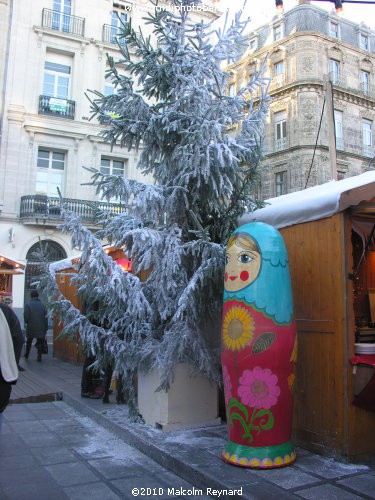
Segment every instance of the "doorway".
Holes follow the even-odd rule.
[[[47,264],[66,258],[67,254],[61,245],[51,240],[42,240],[32,245],[32,246],[27,253],[26,258],[25,280],[24,303],[27,303],[31,297],[31,290],[34,288],[32,284],[37,281],[44,272],[46,262]]]

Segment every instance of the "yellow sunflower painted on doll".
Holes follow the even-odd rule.
[[[224,347],[232,351],[239,351],[251,342],[254,334],[254,322],[250,314],[243,308],[239,306],[232,306],[227,312],[223,320],[222,329]]]

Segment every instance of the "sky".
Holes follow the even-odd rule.
[[[247,0],[245,11],[247,15],[251,18],[251,23],[250,27],[253,29],[263,24],[271,19],[276,13],[274,0]],[[375,30],[375,0],[374,5],[362,4],[355,5],[352,3],[343,3],[344,12],[341,16],[357,23],[363,22],[370,27]],[[231,11],[239,10],[243,4],[243,0],[219,0],[218,6],[222,10],[226,10],[227,8]],[[312,4],[329,11],[334,9],[334,3],[329,1],[312,1]],[[289,10],[297,5],[297,0],[284,0],[284,7],[285,11]]]

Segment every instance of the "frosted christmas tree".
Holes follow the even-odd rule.
[[[173,377],[173,367],[180,362],[188,363],[191,369],[214,381],[219,379],[219,338],[224,260],[224,246],[240,215],[256,205],[253,195],[262,149],[263,124],[268,110],[268,82],[261,67],[235,95],[229,92],[229,74],[222,69],[223,65],[237,60],[245,53],[247,45],[243,33],[247,23],[237,14],[233,22],[215,32],[212,26],[191,21],[189,6],[200,2],[189,0],[174,0],[175,9],[167,11],[156,9],[144,19],[154,28],[152,38],[146,38],[129,23],[124,25],[120,38],[121,61],[108,60],[110,68],[106,76],[115,86],[115,94],[106,96],[96,92],[91,100],[93,113],[103,127],[102,136],[108,142],[139,151],[138,168],[145,174],[151,174],[156,183],[147,184],[131,179],[103,174],[93,169],[93,181],[99,194],[106,199],[116,197],[126,209],[116,217],[101,213],[104,228],[94,236],[75,215],[64,210],[65,221],[61,230],[71,232],[73,245],[82,250],[81,261],[74,279],[86,304],[97,304],[85,317],[63,297],[52,301],[53,310],[62,313],[66,333],[79,331],[84,348],[96,354],[98,367],[110,361],[123,376],[125,393],[130,403],[134,402],[133,377],[138,368],[158,368],[161,373],[161,388],[167,389]],[[102,249],[103,240],[122,248],[132,261],[132,273],[125,273]],[[48,281],[48,295],[54,299],[57,292],[52,268]],[[143,270],[147,270],[148,278],[142,283],[137,276]]]

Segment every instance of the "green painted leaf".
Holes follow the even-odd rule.
[[[259,410],[255,416],[254,420],[257,419],[261,419],[258,423],[259,427],[264,430],[268,430],[273,428],[274,424],[274,418],[272,412],[269,410]]]
[[[250,442],[254,441],[250,433],[249,432],[246,421],[243,418],[239,413],[233,412],[230,416],[228,420],[229,425],[232,425],[235,420],[239,421],[244,431],[243,437],[248,437]]]
[[[252,350],[252,354],[257,354],[261,353],[265,351],[272,345],[276,338],[276,334],[272,332],[266,332],[268,333],[261,334],[254,343]]]
[[[241,411],[242,411],[245,416],[245,417],[247,421],[249,416],[247,408],[240,402],[235,398],[231,398],[228,405],[228,414],[232,408],[236,408]]]
[[[250,441],[248,442],[251,443],[253,442],[253,437],[248,429],[242,436],[243,439],[247,439],[246,438]]]

